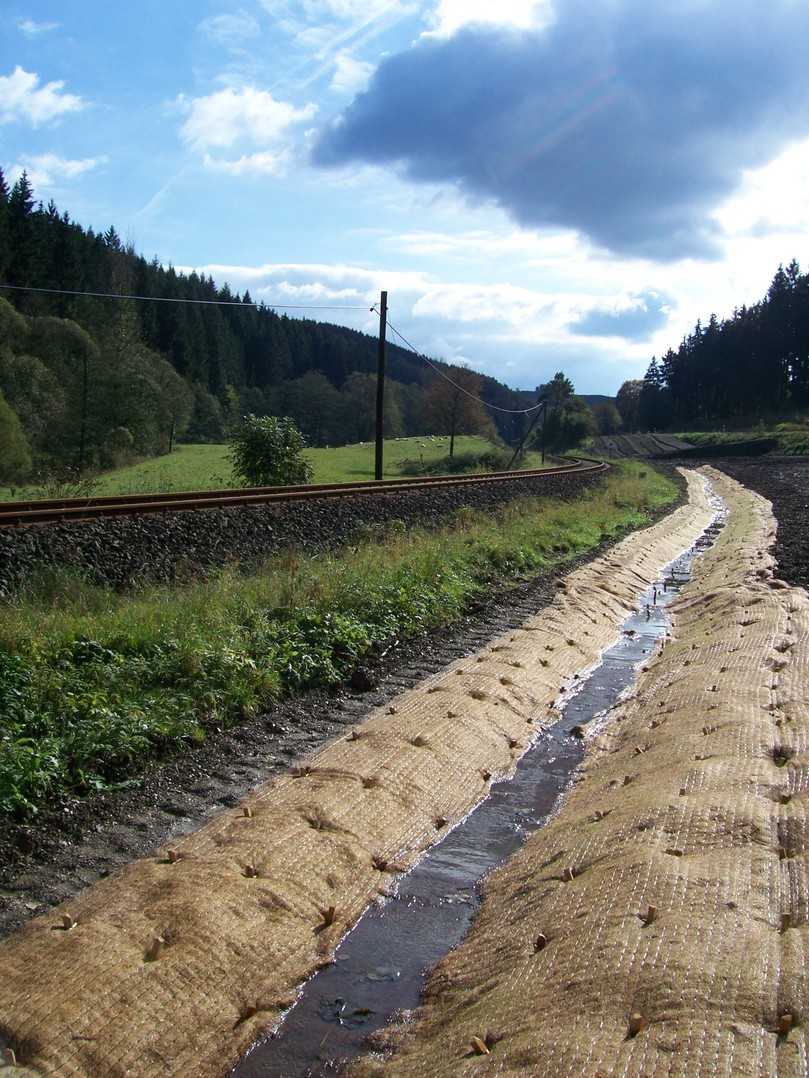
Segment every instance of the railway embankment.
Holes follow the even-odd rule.
[[[451,520],[461,508],[495,511],[521,498],[540,497],[571,499],[603,480],[603,473],[575,472],[512,478],[497,483],[469,480],[380,493],[358,493],[350,497],[333,497],[171,512],[139,512],[134,514],[0,529],[0,599],[13,595],[33,579],[66,568],[92,583],[120,588],[137,584],[182,582],[229,565],[257,566],[271,557],[292,549],[309,554],[335,550],[365,533],[379,533],[397,521],[406,526],[436,527]]]
[[[483,1075],[723,1075],[805,1074],[809,1007],[805,969],[809,843],[806,829],[809,672],[809,595],[775,576],[772,552],[777,527],[768,502],[720,473],[709,474],[730,510],[727,524],[674,605],[672,639],[642,673],[635,692],[613,710],[588,746],[584,774],[553,823],[533,835],[520,852],[488,879],[480,912],[467,939],[433,971],[422,1009],[385,1038],[391,1058],[367,1057],[351,1073],[399,1076]]]

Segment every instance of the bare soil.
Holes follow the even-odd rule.
[[[711,460],[712,467],[720,468],[733,478],[766,498],[772,503],[778,526],[775,553],[779,576],[790,584],[809,589],[809,458],[770,456],[766,458],[750,460]]]

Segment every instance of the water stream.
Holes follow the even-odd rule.
[[[717,500],[715,520],[698,541],[665,569],[661,579],[639,597],[639,608],[623,622],[617,642],[605,652],[599,665],[581,678],[557,701],[562,716],[554,725],[540,730],[511,778],[492,784],[490,795],[399,881],[392,897],[373,905],[338,947],[335,963],[311,977],[275,1035],[254,1045],[231,1073],[234,1078],[294,1078],[337,1074],[344,1063],[361,1051],[367,1034],[386,1025],[394,1012],[417,1007],[430,968],[464,938],[480,901],[480,884],[485,875],[516,852],[532,832],[544,825],[558,809],[560,801],[584,755],[584,741],[571,732],[597,719],[604,721],[605,712],[632,686],[639,666],[648,659],[670,626],[665,608],[689,577],[693,557],[712,542],[723,524],[723,509]]]

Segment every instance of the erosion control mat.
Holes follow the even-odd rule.
[[[436,968],[417,1021],[385,1035],[399,1049],[384,1069],[385,1075],[703,1076],[806,1076],[809,999],[806,980],[809,904],[807,863],[809,596],[773,578],[769,551],[775,532],[768,502],[709,469],[714,486],[730,506],[730,519],[717,544],[695,566],[695,576],[674,605],[674,637],[642,675],[635,695],[617,707],[587,752],[586,771],[557,818],[489,879],[480,913],[467,939]],[[355,1065],[354,1074],[376,1074],[382,1066],[371,1057]]]
[[[0,1033],[16,1052],[19,1063],[48,1075],[220,1076],[259,1035],[275,1026],[303,979],[330,957],[341,936],[400,867],[409,863],[485,796],[491,775],[508,773],[540,723],[555,716],[549,704],[573,675],[595,664],[644,587],[709,524],[711,511],[701,478],[689,474],[690,502],[648,530],[630,535],[607,554],[570,575],[554,601],[540,615],[484,651],[452,665],[373,715],[365,724],[311,758],[308,766],[258,789],[242,807],[221,814],[197,832],[86,891],[80,898],[31,922],[0,946]]]

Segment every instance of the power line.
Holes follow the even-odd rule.
[[[388,319],[387,325],[412,352],[447,382],[460,392],[488,408],[503,413],[515,415],[523,415],[531,413],[544,406],[544,401],[525,409],[509,409],[487,402],[453,380],[424,354],[418,351]]]
[[[288,304],[264,301],[260,303],[251,302],[247,303],[237,300],[214,300],[174,297],[165,297],[69,290],[0,284],[0,289],[7,290],[91,298],[117,299],[153,302],[188,304],[260,309],[265,307],[272,308],[311,310],[336,310],[363,311],[370,310],[367,306]]]

